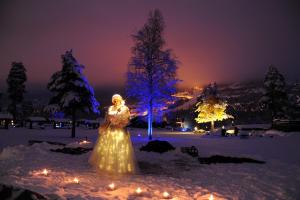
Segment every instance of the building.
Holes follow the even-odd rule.
[[[13,116],[11,114],[7,113],[0,113],[0,128],[8,129],[9,125],[9,124],[14,123],[13,120]]]
[[[28,129],[38,128],[43,129],[45,128],[44,124],[48,121],[43,117],[28,117],[26,120],[25,126],[28,127],[30,128]]]

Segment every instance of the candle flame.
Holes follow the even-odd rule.
[[[163,197],[165,198],[169,198],[170,196],[170,194],[169,193],[165,191],[164,193],[163,191]]]
[[[75,177],[73,180],[74,182],[78,184],[79,183],[79,179]]]
[[[214,200],[213,194],[210,194],[209,200]]]
[[[141,188],[139,187],[136,189],[136,193],[139,194],[142,192]]]
[[[43,174],[47,176],[49,172],[47,169],[45,169],[42,171],[42,175]]]
[[[109,188],[112,190],[116,189],[115,188],[115,184],[114,183],[110,183],[112,184],[109,184]]]
[[[82,144],[86,144],[91,143],[89,141],[85,140],[82,141],[78,143],[81,145]]]

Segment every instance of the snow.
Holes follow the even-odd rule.
[[[153,130],[154,139],[167,140],[177,149],[163,154],[139,151],[139,148],[147,143],[147,130],[141,129],[130,129],[136,156],[140,169],[138,173],[134,175],[121,177],[113,177],[103,174],[97,174],[89,165],[87,161],[90,153],[79,155],[70,155],[48,151],[51,149],[62,148],[62,146],[41,143],[28,146],[28,140],[38,140],[62,142],[74,147],[80,146],[89,147],[93,146],[98,134],[96,130],[77,129],[77,139],[70,138],[70,131],[58,129],[33,130],[20,128],[5,130],[0,130],[0,183],[13,185],[38,192],[52,199],[161,199],[164,191],[170,193],[173,199],[187,200],[194,199],[200,200],[208,199],[212,193],[215,199],[280,199],[285,200],[300,199],[300,157],[299,153],[300,137],[300,132],[286,133],[270,130],[264,133],[263,137],[251,136],[247,139],[241,139],[237,137],[220,137],[218,133],[201,136],[190,133],[172,132],[162,130]],[[194,158],[180,152],[180,147],[193,145],[199,149],[199,156],[209,156],[217,154],[227,156],[249,157],[255,159],[266,161],[266,164],[226,164],[202,165]],[[107,186],[113,182],[116,186],[116,190],[109,190]],[[51,170],[47,176],[41,173],[44,168]],[[135,191],[139,186],[143,192],[138,196]],[[87,137],[90,143],[80,144]],[[79,179],[79,184],[73,182],[75,177]],[[275,137],[268,137],[272,133]]]
[[[59,105],[57,104],[52,104],[45,106],[44,111],[50,113],[54,113],[59,111]]]
[[[70,92],[66,92],[66,93],[61,100],[63,108],[64,107],[69,107],[71,103],[78,102],[80,102],[81,98],[80,98],[79,94],[75,93],[76,92],[68,91]]]
[[[57,72],[53,74],[47,87],[50,91],[54,93],[54,97],[50,101],[59,105],[63,109],[68,109],[72,104],[76,103],[78,109],[87,112],[91,111],[98,115],[99,112],[98,107],[99,103],[94,96],[94,90],[89,84],[86,78],[83,74],[83,70],[84,66],[79,64],[75,58],[72,54],[72,50],[66,52],[63,56],[62,54],[63,65],[62,70]],[[56,111],[56,104],[54,107],[50,107],[45,110],[50,111]]]

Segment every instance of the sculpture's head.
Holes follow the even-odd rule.
[[[122,97],[122,96],[118,94],[114,94],[112,97],[112,101],[113,105],[118,106],[126,104],[125,103],[125,102]]]

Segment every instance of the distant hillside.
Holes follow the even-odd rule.
[[[269,114],[260,107],[259,101],[263,93],[263,82],[242,82],[240,83],[235,83],[218,85],[218,93],[221,98],[225,100],[228,104],[228,110],[235,118],[235,123],[263,123],[270,120]],[[185,118],[194,119],[191,116],[194,110],[194,106],[197,101],[197,97],[201,94],[202,90],[198,89],[199,90],[192,90],[180,91],[180,93],[184,93],[188,96],[193,96],[190,99],[182,97],[179,98],[178,102],[175,103],[176,106],[171,106],[168,112],[175,113],[175,116],[185,115]],[[300,83],[295,83],[293,84],[287,84],[287,90],[290,98],[294,99],[290,101],[294,102],[294,106],[300,107]]]

